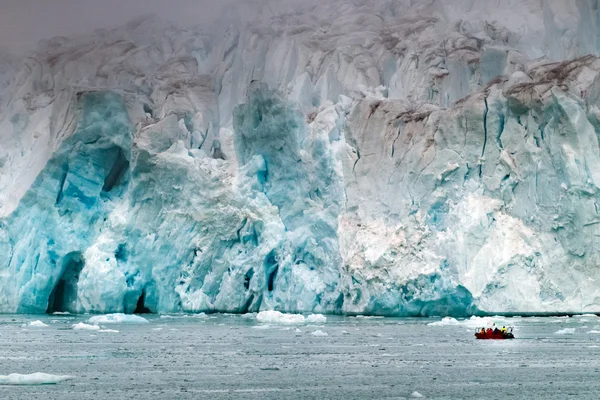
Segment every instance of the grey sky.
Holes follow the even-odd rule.
[[[67,36],[90,31],[99,28],[110,28],[120,25],[137,16],[150,13],[155,13],[180,25],[189,25],[209,21],[218,15],[226,0],[0,0],[0,47],[5,47],[11,50],[27,50],[33,48],[40,39],[63,35]]]

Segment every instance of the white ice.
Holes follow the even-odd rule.
[[[559,330],[555,332],[555,334],[562,335],[570,335],[575,333],[576,332],[576,328],[565,328],[560,330]]]
[[[303,324],[305,321],[305,316],[298,314],[290,314],[282,313],[278,311],[274,311],[263,311],[259,312],[256,316],[256,320],[261,323],[282,324]]]
[[[120,324],[125,323],[142,324],[149,323],[148,319],[135,315],[128,315],[120,313],[116,313],[114,314],[110,314],[94,316],[89,318],[88,322],[95,324]]]
[[[464,326],[469,328],[488,327],[492,327],[493,324],[500,325],[508,324],[511,322],[505,318],[501,317],[480,317],[474,316],[468,319],[458,320],[452,317],[444,317],[442,320],[429,323],[426,325],[433,326],[438,326],[442,327],[447,326]]]
[[[41,321],[37,320],[29,323],[28,326],[35,327],[39,327],[44,328],[42,327],[47,327],[49,326]]]
[[[327,319],[324,315],[320,314],[311,314],[306,317],[306,322],[311,323],[324,323],[328,320]]]
[[[7,375],[0,375],[0,385],[37,385],[54,384],[75,378],[73,376],[65,375],[54,375],[43,373],[38,372],[31,374],[21,374],[15,373]]]
[[[72,327],[73,330],[81,330],[94,331],[98,331],[101,329],[98,325],[94,325],[86,324],[82,322],[78,322],[80,323],[73,324]]]

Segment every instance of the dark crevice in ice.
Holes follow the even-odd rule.
[[[63,174],[62,174],[59,186],[59,190],[56,199],[55,204],[58,205],[61,201],[63,197],[63,193],[66,180],[67,176],[69,172],[69,166],[67,162],[63,168]]]
[[[73,252],[66,255],[63,260],[63,271],[59,279],[51,293],[48,302],[47,313],[60,312],[75,312],[74,305],[77,299],[77,285],[80,274],[84,266],[84,260],[80,252]]]
[[[267,276],[267,288],[270,292],[274,290],[274,286],[278,271],[279,266],[276,257],[275,251],[271,251],[268,255],[265,261],[265,269]]]
[[[105,178],[104,183],[102,190],[104,192],[110,192],[119,182],[127,170],[129,166],[129,162],[125,156],[124,152],[121,148],[117,148],[116,152],[117,152],[115,160],[112,167],[110,171]]]
[[[244,287],[247,291],[248,290],[250,286],[250,282],[254,274],[254,272],[253,268],[250,268],[246,273],[244,279]]]
[[[485,106],[485,110],[483,116],[483,120],[484,138],[481,155],[482,160],[480,161],[479,170],[479,176],[481,179],[482,175],[483,159],[485,152],[487,141],[487,120],[488,110],[489,112],[487,98],[486,96],[484,99]]]
[[[146,295],[145,290],[143,290],[137,302],[136,309],[134,310],[134,314],[148,314],[153,312],[145,305],[145,299]]]

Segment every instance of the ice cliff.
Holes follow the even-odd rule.
[[[245,18],[231,16],[215,26],[182,29],[154,17],[143,17],[118,29],[46,41],[17,67],[8,56],[0,64],[0,312],[241,312],[267,310],[396,315],[464,315],[480,312],[600,312],[600,37],[600,5],[593,0],[427,1],[332,1],[293,5],[252,3]]]

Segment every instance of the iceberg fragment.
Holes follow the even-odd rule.
[[[555,332],[555,334],[560,335],[571,335],[575,333],[576,332],[576,328],[565,328]]]
[[[29,323],[28,326],[33,327],[38,327],[42,328],[47,327],[49,326],[41,321],[37,320]]]
[[[98,325],[94,325],[86,324],[82,322],[78,322],[80,323],[73,324],[72,327],[73,330],[81,330],[94,331],[98,331],[101,329]]]
[[[135,324],[145,324],[150,322],[146,319],[136,315],[127,315],[120,313],[112,314],[94,316],[89,318],[88,322],[95,325],[102,324],[126,324],[130,323]]]
[[[74,376],[66,375],[55,375],[37,372],[38,373],[26,374],[20,374],[14,373],[7,375],[0,375],[0,385],[39,385],[56,384],[65,381],[70,380],[75,378]]]
[[[324,315],[320,314],[311,314],[306,317],[306,322],[311,323],[324,323],[328,320],[327,319]]]
[[[285,314],[278,311],[262,311],[257,314],[256,319],[257,321],[262,323],[283,324],[304,324],[305,320],[304,316],[297,314]]]

